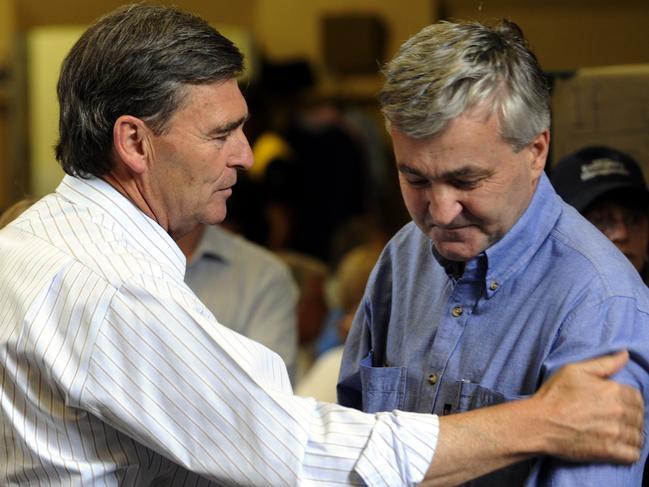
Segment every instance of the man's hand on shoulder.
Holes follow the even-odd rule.
[[[623,368],[628,360],[628,353],[624,351],[610,355],[565,366],[547,381],[530,400],[540,404],[540,411],[546,411],[542,423],[547,432],[548,447],[545,453],[575,461],[595,461],[621,463],[630,463],[639,460],[642,443],[643,414],[644,406],[641,394],[634,388],[607,379]]]
[[[609,379],[628,362],[628,352],[621,352],[613,355],[567,365],[550,378],[531,398],[515,401],[440,418],[440,436],[432,463],[421,485],[430,486],[449,486],[458,484],[519,461],[538,456],[550,455],[573,461],[587,462],[633,463],[639,459],[642,442],[643,415],[644,405],[640,393],[632,387],[620,384]]]

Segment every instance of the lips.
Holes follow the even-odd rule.
[[[234,185],[235,186],[237,182],[237,181],[235,178],[233,181],[229,182],[221,188],[216,191],[225,191],[227,190],[232,191]]]

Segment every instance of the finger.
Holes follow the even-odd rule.
[[[644,419],[644,402],[640,393],[637,389],[631,386],[612,382],[607,382],[607,389],[600,389],[598,393],[599,400],[598,409],[603,412],[606,411],[606,415],[612,420],[619,417],[628,424],[635,426],[642,426]]]
[[[619,420],[615,420],[611,417],[611,421],[619,421],[618,432],[614,437],[619,437],[619,440],[623,443],[630,446],[638,447],[642,446],[643,440],[643,431],[644,417],[642,411],[632,410],[625,408]]]
[[[613,463],[634,463],[640,459],[640,448],[635,447],[631,446],[621,445],[613,449],[606,450],[601,460],[608,461],[606,457],[610,455],[614,458],[612,458]]]
[[[619,392],[617,396],[618,401],[622,403],[625,407],[633,410],[642,412],[644,409],[644,404],[642,396],[638,390],[630,386],[621,386]]]
[[[591,457],[606,461],[609,459],[617,463],[623,463],[632,462],[638,460],[640,456],[642,443],[642,432],[636,428],[620,428],[614,427],[609,429],[604,429],[600,431],[604,436],[598,435],[588,442],[592,446],[593,450],[585,458]]]
[[[576,364],[580,371],[599,377],[606,378],[611,376],[623,368],[629,359],[628,351],[622,350],[610,355],[603,356],[593,359],[583,361]]]

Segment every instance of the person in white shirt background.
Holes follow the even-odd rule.
[[[252,166],[252,154],[242,130],[249,111],[235,79],[244,67],[238,49],[201,19],[174,8],[139,4],[122,7],[96,21],[83,35],[65,59],[57,89],[61,108],[56,155],[67,174],[55,192],[38,201],[0,232],[0,485],[302,485],[412,485],[418,482],[452,485],[534,455],[559,455],[563,458],[628,463],[639,458],[643,403],[636,390],[608,380],[629,358],[625,352],[563,368],[531,398],[473,412],[444,417],[395,411],[373,415],[293,395],[285,365],[277,354],[221,325],[184,282],[186,260],[175,241],[200,224],[221,223],[238,171]]]
[[[297,322],[298,290],[289,268],[282,260],[270,251],[219,225],[205,225],[201,224],[177,241],[187,260],[185,281],[201,301],[217,318],[219,322],[239,333],[260,343],[279,354],[285,363],[292,382],[295,376],[298,346],[297,341]]]

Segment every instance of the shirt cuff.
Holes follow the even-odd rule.
[[[439,433],[439,419],[437,415],[430,415],[397,411],[389,413],[377,413],[377,421],[366,446],[360,456],[355,468],[356,473],[361,477],[368,486],[383,486],[390,487],[415,485],[423,480],[433,458],[436,449]]]

